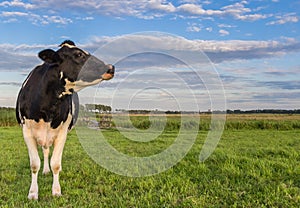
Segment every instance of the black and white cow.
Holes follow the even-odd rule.
[[[56,51],[48,49],[42,51],[37,55],[45,62],[33,69],[24,82],[18,96],[16,106],[16,116],[19,123],[22,127],[24,139],[28,149],[32,178],[31,184],[28,196],[29,199],[38,199],[38,185],[37,180],[40,167],[40,160],[38,152],[38,145],[43,148],[44,162],[43,173],[45,174],[50,172],[48,156],[50,146],[54,146],[50,164],[53,175],[52,195],[61,196],[61,188],[59,182],[59,173],[61,170],[61,164],[62,154],[68,131],[70,130],[75,123],[78,115],[78,109],[79,105],[77,92],[82,88],[100,83],[103,80],[108,80],[114,77],[114,66],[105,64],[94,56],[83,50],[75,46],[74,42],[67,40],[60,45],[60,49]]]

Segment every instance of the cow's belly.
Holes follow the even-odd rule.
[[[35,139],[38,145],[39,145],[46,148],[50,147],[57,138],[59,135],[63,135],[67,133],[69,125],[70,125],[72,118],[73,117],[69,114],[67,119],[66,121],[61,123],[57,128],[53,129],[50,124],[52,123],[50,122],[46,122],[42,119],[40,119],[37,123],[35,120],[29,119],[25,119],[25,121],[23,127],[23,131],[24,137],[30,137]]]

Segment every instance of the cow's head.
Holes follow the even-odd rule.
[[[54,64],[58,66],[57,68],[59,71],[60,79],[64,82],[65,88],[65,92],[62,94],[70,94],[75,91],[76,92],[80,90],[85,87],[97,84],[103,80],[108,80],[114,77],[114,65],[106,64],[89,53],[75,46],[73,41],[68,40],[60,44],[60,49],[56,51],[49,49],[44,50],[39,53],[39,57],[44,61],[49,64]]]

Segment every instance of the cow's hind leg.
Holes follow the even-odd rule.
[[[40,167],[40,160],[37,147],[37,143],[31,133],[31,130],[27,128],[24,125],[23,130],[23,134],[25,142],[27,146],[30,160],[30,164],[32,177],[31,185],[29,191],[28,198],[31,199],[37,200],[38,198],[38,174]]]

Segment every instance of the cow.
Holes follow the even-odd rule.
[[[61,162],[68,131],[70,131],[75,124],[78,116],[79,105],[79,101],[77,92],[85,87],[97,84],[104,80],[108,80],[114,77],[114,66],[110,64],[106,64],[89,53],[77,47],[74,42],[69,39],[60,44],[58,50],[46,49],[40,52],[38,56],[44,63],[35,67],[30,73],[22,85],[17,98],[16,105],[16,118],[22,129],[24,140],[28,149],[31,173],[31,183],[28,196],[29,199],[38,200],[38,174],[40,167],[40,160],[38,152],[38,146],[42,147],[44,159],[43,173],[46,174],[50,172],[49,163],[49,156],[50,148],[53,144],[53,149],[50,164],[53,176],[52,195],[57,196],[61,196],[61,189],[59,181],[59,173],[62,168]]]

